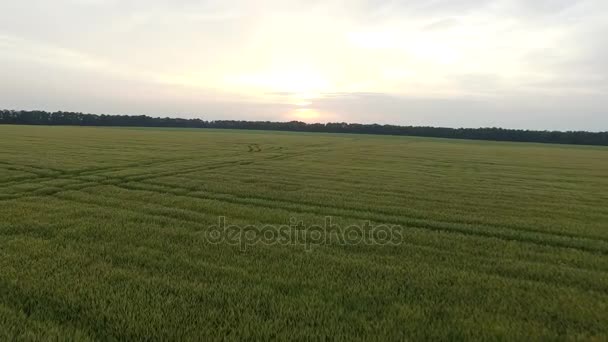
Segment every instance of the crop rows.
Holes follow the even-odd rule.
[[[367,339],[374,336],[389,339],[553,339],[606,339],[608,332],[608,150],[603,148],[355,135],[302,134],[205,130],[0,126],[0,331],[0,339],[58,338],[89,339],[322,338]],[[360,237],[370,232],[369,227],[387,225],[399,232],[397,244],[359,243],[336,240],[282,244],[257,241],[248,245],[210,242],[209,235],[221,216],[230,225],[278,228],[302,221],[302,227],[289,226],[290,231],[307,234],[330,217],[340,235],[357,225]]]

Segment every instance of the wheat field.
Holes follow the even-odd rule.
[[[608,148],[382,136],[190,129],[153,129],[16,126],[0,125],[0,340],[173,340],[311,338],[403,340],[521,339],[566,339],[603,340],[608,339]],[[233,231],[220,230],[224,221]],[[334,228],[326,232],[328,219]]]

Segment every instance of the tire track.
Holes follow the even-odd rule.
[[[253,200],[234,198],[234,196],[221,196],[205,195],[198,193],[190,193],[186,195],[189,197],[220,201],[248,206],[254,206],[267,209],[282,209],[294,212],[325,216],[332,216],[355,220],[368,220],[380,223],[401,225],[403,226],[438,231],[490,238],[494,238],[506,241],[513,241],[563,248],[569,248],[591,253],[606,255],[608,254],[608,246],[602,245],[595,248],[581,243],[571,244],[558,237],[554,237],[549,234],[548,238],[524,232],[501,228],[502,232],[487,231],[451,225],[413,219],[405,217],[391,217],[365,214],[351,213],[347,213],[337,210],[324,211],[319,208],[306,209],[295,205],[280,205],[265,203]],[[174,189],[159,190],[155,190],[122,184],[115,185],[127,189],[148,191],[160,193],[166,193],[180,195],[185,195],[181,193],[175,193]]]
[[[496,266],[486,266],[488,259],[506,261],[498,256],[481,256],[477,254],[446,250],[435,246],[407,241],[402,244],[434,254],[442,254],[457,257],[465,256],[483,264],[481,265],[474,264],[479,272],[499,276],[506,279],[522,281],[530,281],[551,286],[556,286],[575,289],[579,291],[592,291],[606,295],[606,287],[601,284],[588,283],[583,286],[573,280],[565,282],[561,281],[556,284],[555,279],[544,279],[542,275],[532,274],[525,276],[515,276],[522,274],[520,270],[509,270],[503,266],[496,271]],[[208,226],[200,223],[200,218],[207,216],[197,211],[181,208],[176,212],[176,208],[166,206],[162,204],[149,202],[130,198],[128,202],[139,203],[155,209],[151,209],[139,207],[135,208],[125,207],[122,200],[113,197],[97,194],[93,195],[107,200],[101,203],[91,199],[73,198],[68,194],[62,195],[58,193],[55,197],[62,200],[93,205],[114,210],[123,211],[139,215],[143,213],[150,218],[161,218],[170,222],[182,223],[192,224],[196,228],[208,228]],[[519,260],[515,262],[541,267],[551,267],[557,270],[561,269],[565,266],[530,260]],[[605,276],[607,272],[600,272],[586,269],[567,266],[566,269],[571,269],[575,272],[588,272]],[[262,225],[272,225],[281,224],[280,222],[260,221],[253,221],[252,224]],[[237,218],[250,221],[250,217],[243,215],[231,215]],[[213,214],[223,214],[217,211]],[[114,204],[108,204],[108,200]],[[195,233],[201,231],[196,229]],[[189,216],[185,219],[184,215]],[[90,197],[92,194],[87,193]]]

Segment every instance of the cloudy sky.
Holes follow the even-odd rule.
[[[0,108],[62,110],[116,114],[140,114],[221,119],[371,122],[456,127],[498,126],[512,128],[608,131],[608,0],[161,0],[0,0]]]

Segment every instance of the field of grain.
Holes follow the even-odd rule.
[[[0,339],[147,340],[229,338],[288,338],[333,337],[348,339],[540,339],[563,338],[605,340],[608,336],[608,148],[356,135],[305,134],[252,131],[11,126],[0,126]],[[208,233],[221,217],[234,226],[275,227],[301,221],[300,233],[331,218],[339,231],[352,227],[389,226],[398,239],[389,243],[355,243],[337,240],[279,243],[251,240],[250,244],[210,241]]]

